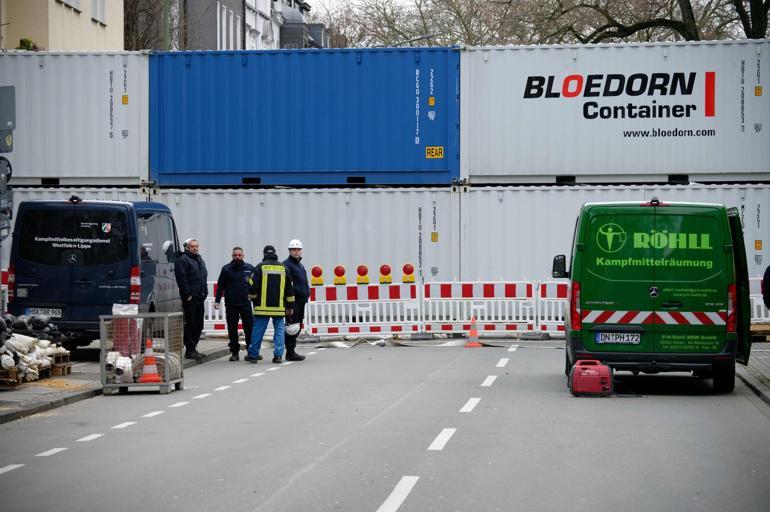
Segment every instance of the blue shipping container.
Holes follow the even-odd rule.
[[[451,48],[412,48],[404,49],[360,49],[158,53],[150,56],[150,176],[162,186],[276,185],[303,186],[360,184],[373,185],[447,185],[459,175],[459,51]]]

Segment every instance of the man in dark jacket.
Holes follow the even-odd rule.
[[[762,282],[762,289],[763,301],[766,307],[766,308],[770,309],[770,266],[768,266],[764,274]]]
[[[309,299],[310,292],[306,269],[301,262],[303,245],[299,239],[293,239],[288,243],[289,257],[283,262],[291,276],[294,287],[294,295],[295,301],[292,308],[293,312],[287,319],[288,324],[301,324],[304,319],[305,306]],[[306,357],[295,352],[298,334],[291,335],[287,333],[285,337],[286,355],[286,361],[302,361]]]
[[[251,340],[245,361],[251,363],[257,362],[268,321],[272,319],[274,330],[273,340],[274,344],[274,352],[273,363],[281,364],[284,350],[284,318],[291,315],[294,300],[292,283],[284,265],[279,261],[274,247],[269,245],[263,249],[264,260],[256,266],[249,280],[249,290],[253,305],[254,323]]]
[[[226,310],[226,318],[231,354],[230,361],[239,361],[238,322],[242,322],[247,347],[251,338],[253,323],[248,281],[254,268],[251,264],[245,263],[243,250],[240,246],[232,249],[232,261],[222,267],[218,280],[215,298],[215,309],[219,309],[219,305],[224,294]]]
[[[207,281],[207,271],[205,263],[199,253],[199,242],[195,239],[189,239],[186,244],[186,250],[178,259],[175,266],[175,275],[183,305],[185,358],[200,361],[205,357],[196,350],[203,327],[204,315],[204,301],[208,294]]]

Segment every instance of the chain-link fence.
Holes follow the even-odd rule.
[[[146,313],[134,315],[118,315],[100,316],[101,375],[104,394],[125,393],[130,388],[158,387],[161,393],[169,393],[172,384],[176,390],[183,389],[183,313]]]

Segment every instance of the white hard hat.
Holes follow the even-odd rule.
[[[285,333],[290,336],[295,336],[299,334],[300,330],[300,323],[294,323],[286,325],[285,329]]]
[[[303,247],[302,242],[298,239],[293,239],[289,242],[288,247],[288,249],[302,249]]]

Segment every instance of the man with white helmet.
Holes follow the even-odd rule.
[[[287,329],[285,338],[286,356],[286,361],[302,361],[306,357],[295,352],[299,330],[292,334],[288,326],[300,325],[304,319],[304,314],[305,306],[309,299],[310,292],[306,269],[301,263],[302,257],[301,255],[303,247],[302,242],[298,239],[293,239],[288,243],[289,256],[283,263],[287,269],[293,282],[294,288],[294,304],[292,310],[292,314],[287,320]]]

